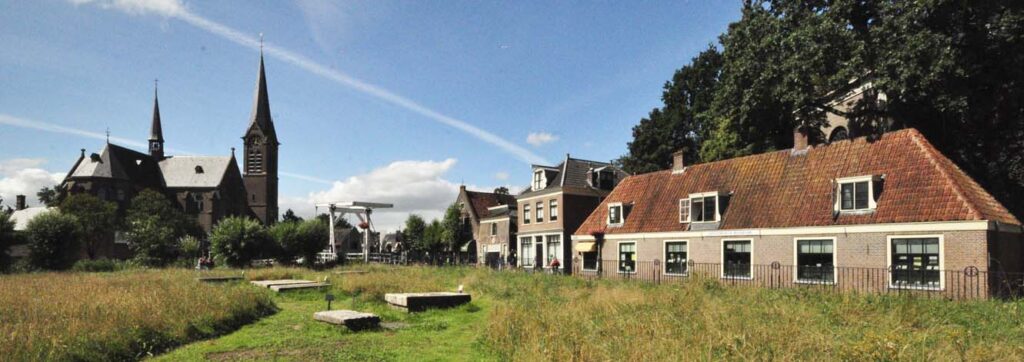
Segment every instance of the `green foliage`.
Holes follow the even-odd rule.
[[[297,255],[303,258],[304,262],[307,267],[312,267],[316,260],[318,253],[322,252],[328,246],[329,240],[329,227],[323,223],[313,220],[301,222],[297,225],[296,232],[298,243],[292,251]]]
[[[15,244],[16,239],[16,235],[14,231],[14,222],[10,218],[10,214],[5,212],[0,211],[0,273],[10,269],[12,261],[8,253],[8,249]]]
[[[178,246],[181,258],[184,258],[192,262],[203,255],[202,244],[201,240],[191,235],[185,235],[178,239]]]
[[[282,217],[282,222],[299,222],[303,220],[302,218],[296,215],[292,209],[287,209],[283,216]]]
[[[472,239],[472,233],[469,225],[463,223],[462,217],[461,208],[457,203],[452,203],[446,210],[442,222],[442,227],[440,239],[443,246],[449,250],[457,250]]]
[[[423,218],[416,214],[410,214],[405,222],[405,228],[403,231],[403,239],[415,250],[423,251],[428,249],[423,248],[424,244],[423,242],[426,224]]]
[[[54,207],[58,206],[65,196],[66,194],[62,188],[55,186],[52,187],[48,186],[39,190],[36,195],[39,201],[45,205],[50,207]]]
[[[342,217],[335,220],[335,228],[351,228],[353,227],[346,218]],[[329,214],[323,213],[316,216],[316,219],[320,221],[325,224],[329,224],[330,219]]]
[[[103,258],[98,259],[88,259],[80,260],[74,263],[71,270],[77,272],[112,272],[126,269],[128,266],[125,262],[121,261]]]
[[[143,265],[154,266],[165,266],[177,259],[181,254],[179,239],[187,235],[200,235],[202,231],[194,219],[185,214],[161,193],[148,189],[142,191],[133,198],[126,217],[126,229],[130,247],[137,262]]]
[[[268,229],[268,233],[275,245],[275,259],[280,263],[286,265],[292,264],[299,255],[298,250],[300,249],[301,241],[298,232],[299,223],[292,221],[283,221],[272,226]],[[318,220],[314,220],[317,224],[324,225],[324,223]]]
[[[29,240],[29,260],[31,265],[36,268],[50,270],[61,270],[66,269],[72,265],[81,249],[80,239],[81,235],[76,217],[55,211],[48,211],[37,216],[28,223],[26,230]]]
[[[419,250],[423,250],[435,252],[441,251],[446,247],[445,236],[445,229],[443,224],[435,218],[431,223],[426,225],[423,232],[423,236],[419,240],[418,247],[419,245]]]
[[[77,220],[81,231],[85,252],[89,259],[95,259],[101,246],[106,242],[112,242],[118,224],[117,205],[112,202],[102,200],[92,195],[84,193],[79,193],[65,197],[58,206],[62,213],[74,216]]]
[[[214,228],[210,237],[211,245],[213,254],[228,265],[234,267],[246,267],[253,260],[265,253],[272,241],[267,231],[259,221],[250,218],[233,216],[221,220]]]

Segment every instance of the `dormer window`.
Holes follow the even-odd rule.
[[[624,220],[623,211],[623,207],[622,203],[613,203],[608,205],[608,217],[607,221],[608,225],[622,225]]]
[[[689,198],[690,210],[689,218],[691,223],[712,222],[716,222],[720,220],[719,196],[719,192],[706,192],[708,193],[691,194]]]
[[[874,210],[876,208],[875,193],[877,186],[877,182],[880,178],[870,175],[854,177],[842,178],[835,180],[838,185],[837,190],[835,210],[842,212],[861,212]]]
[[[545,179],[543,170],[535,170],[533,177],[533,181],[532,190],[539,190],[543,189],[545,185],[544,180]]]

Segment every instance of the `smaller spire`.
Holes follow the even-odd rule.
[[[162,134],[162,127],[159,109],[158,94],[158,79],[154,79],[154,105],[152,119],[150,141],[154,141],[163,142],[164,140]]]
[[[109,146],[110,140],[110,131],[108,126],[106,129],[106,142]]]

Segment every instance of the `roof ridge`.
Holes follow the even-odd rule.
[[[972,216],[979,220],[984,220],[985,218],[971,199],[967,197],[961,186],[945,168],[940,165],[935,154],[939,151],[926,140],[923,140],[923,136],[915,129],[910,133],[910,137],[923,153],[929,162],[946,180],[950,184],[952,189],[956,195],[956,197],[966,204],[969,211]]]

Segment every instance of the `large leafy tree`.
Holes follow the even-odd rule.
[[[427,249],[421,247],[424,245],[423,241],[425,230],[427,225],[422,217],[416,214],[410,214],[405,221],[405,228],[403,231],[403,238],[413,249],[422,251]]]
[[[292,209],[287,209],[285,213],[283,214],[282,219],[283,222],[299,222],[303,220],[302,218],[296,215]]]
[[[447,209],[441,222],[440,241],[441,246],[449,250],[457,250],[472,239],[471,230],[463,223],[461,209],[458,203],[453,203]]]
[[[179,256],[179,240],[186,235],[202,235],[202,230],[194,219],[185,214],[161,193],[148,189],[142,191],[133,198],[127,211],[125,226],[129,241],[129,246],[135,255],[136,260],[145,265],[161,266],[171,262]]]
[[[248,267],[251,261],[258,258],[268,249],[267,245],[271,242],[271,238],[266,229],[261,223],[253,219],[244,217],[229,217],[220,221],[214,228],[210,236],[212,251],[215,257],[232,267]]]
[[[60,203],[65,196],[65,192],[62,188],[55,186],[48,186],[44,187],[37,192],[37,197],[40,202],[47,206],[55,207]]]
[[[63,213],[74,216],[78,222],[82,237],[83,245],[88,258],[95,259],[100,248],[104,241],[112,241],[114,233],[118,226],[117,204],[102,200],[89,194],[79,193],[65,197],[60,203],[59,208]]]
[[[0,209],[0,273],[8,269],[10,265],[10,258],[7,253],[9,248],[16,242],[16,235],[14,231],[14,221],[10,219],[10,213],[4,212]]]
[[[419,249],[428,251],[437,252],[441,251],[445,248],[444,231],[444,227],[440,220],[435,219],[425,226],[422,237],[419,241]]]
[[[69,268],[75,261],[81,249],[79,224],[74,216],[55,211],[49,211],[41,214],[32,219],[26,227],[29,243],[29,261],[32,267],[49,270],[61,270]]]

